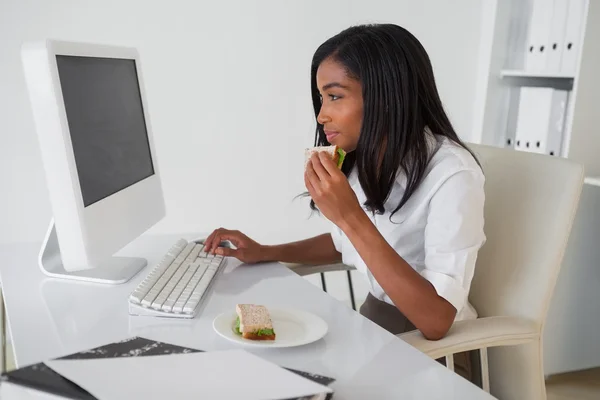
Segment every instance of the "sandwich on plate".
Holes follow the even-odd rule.
[[[313,154],[322,152],[328,154],[336,165],[341,169],[346,153],[343,149],[338,146],[333,145],[331,146],[321,146],[310,148],[305,150],[305,161],[307,165]]]
[[[275,340],[276,336],[269,313],[266,307],[261,305],[247,304],[237,304],[236,309],[237,317],[235,327],[236,333],[241,334],[243,338],[253,340]]]

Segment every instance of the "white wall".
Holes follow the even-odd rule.
[[[309,94],[309,66],[312,55],[317,46],[329,37],[352,24],[368,21],[399,23],[412,31],[424,44],[433,62],[442,98],[457,129],[464,139],[470,140],[477,87],[480,21],[482,0],[446,1],[442,0],[300,1],[191,1],[105,0],[100,2],[68,0],[1,0],[0,8],[0,241],[41,240],[51,213],[19,56],[21,42],[45,37],[137,46],[141,53],[159,164],[164,182],[168,216],[154,228],[155,232],[208,231],[221,225],[243,230],[260,240],[274,242],[289,240],[319,232],[328,226],[316,218],[310,220],[306,200],[293,201],[294,196],[303,191],[303,149],[312,144],[314,124]]]
[[[563,262],[552,299],[544,331],[544,372],[548,375],[600,367],[600,346],[598,342],[598,333],[600,329],[600,312],[598,308],[600,301],[600,292],[597,287],[600,282],[600,270],[598,260],[600,260],[600,248],[597,243],[600,232],[600,187],[586,184],[584,186]]]

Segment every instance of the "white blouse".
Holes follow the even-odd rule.
[[[471,153],[443,137],[427,168],[422,182],[405,205],[390,219],[391,212],[396,208],[405,190],[406,176],[400,173],[385,206],[385,213],[380,215],[365,211],[384,238],[406,262],[433,285],[438,294],[454,306],[457,311],[456,320],[472,319],[477,317],[476,311],[467,300],[473,275],[478,251],[486,239],[484,232],[484,174]],[[335,247],[342,255],[343,263],[354,266],[367,277],[370,286],[370,291],[373,296],[388,303],[393,304],[374,277],[345,234],[334,224],[331,233]],[[366,198],[354,169],[348,179],[361,204],[365,202]]]

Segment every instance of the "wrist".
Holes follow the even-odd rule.
[[[344,233],[348,236],[353,232],[359,231],[365,227],[365,225],[371,222],[367,215],[362,208],[358,207],[355,212],[349,213],[346,214],[338,226]]]
[[[277,254],[276,247],[274,246],[264,245],[260,245],[259,252],[259,257],[261,262],[270,262],[277,261]]]

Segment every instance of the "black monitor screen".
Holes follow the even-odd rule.
[[[78,175],[85,208],[154,174],[152,159],[148,140],[135,60],[72,56],[56,56],[59,75]]]

